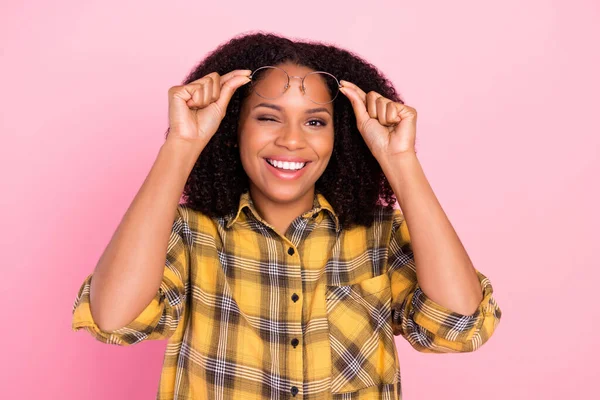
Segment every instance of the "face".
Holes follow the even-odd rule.
[[[334,139],[333,114],[333,103],[325,104],[316,104],[303,94],[301,87],[301,80],[292,76],[303,77],[314,70],[307,67],[287,63],[276,66],[285,70],[290,76],[290,86],[282,95],[275,99],[265,99],[252,92],[245,100],[241,110],[238,131],[238,138],[241,161],[244,169],[249,177],[251,192],[264,197],[275,203],[290,203],[309,195],[311,203],[315,183],[325,170],[332,154]],[[257,89],[264,88],[263,94],[283,89],[281,81],[267,74],[264,78],[256,82]],[[328,88],[325,83],[312,79],[310,90],[326,96]]]

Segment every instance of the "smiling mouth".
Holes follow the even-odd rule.
[[[295,172],[303,169],[311,162],[285,162],[268,159],[265,158],[266,162],[278,170],[290,172]]]

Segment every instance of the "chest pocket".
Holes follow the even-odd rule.
[[[397,378],[396,369],[396,352],[391,324],[391,291],[389,278],[386,273],[351,285],[339,286],[326,285],[326,303],[332,362],[332,393],[343,393],[356,391],[371,386],[395,383]]]

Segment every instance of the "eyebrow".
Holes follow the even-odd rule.
[[[269,103],[265,103],[263,102],[254,106],[253,109],[260,107],[264,107],[273,109],[279,111],[283,111],[283,108],[277,105]],[[315,108],[309,109],[304,112],[307,114],[311,114],[321,112],[325,112],[331,115],[330,111],[327,108],[321,107],[317,108]]]

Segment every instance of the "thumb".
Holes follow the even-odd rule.
[[[251,79],[247,76],[239,75],[233,77],[229,79],[222,85],[220,94],[219,98],[216,102],[220,110],[226,110],[231,98],[236,90],[241,86],[251,81]]]
[[[368,121],[370,117],[367,111],[365,104],[358,93],[353,89],[349,87],[343,87],[339,89],[350,101],[355,114],[358,126],[362,127],[366,121]]]

